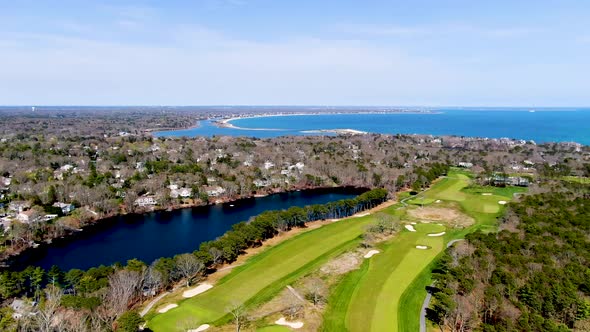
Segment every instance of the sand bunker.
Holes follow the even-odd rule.
[[[416,231],[413,225],[405,225],[405,227],[408,231],[412,232],[416,232]]]
[[[183,297],[186,298],[194,297],[195,296],[208,290],[213,287],[213,285],[206,283],[204,283],[192,289],[188,290],[183,293]]]
[[[507,201],[500,200],[502,201],[498,201],[498,204],[503,205],[507,204]]]
[[[424,222],[433,221],[442,221],[451,223],[455,226],[468,226],[474,223],[474,219],[468,216],[461,212],[457,209],[445,207],[441,207],[427,206],[428,207],[410,209],[406,212],[412,217],[415,218],[420,219]]]
[[[440,203],[443,201],[439,200],[436,200],[435,203]]]
[[[490,196],[493,194],[491,193],[483,193],[481,195],[486,196]]]
[[[275,320],[275,324],[284,326],[288,326],[294,329],[298,329],[304,326],[303,322],[291,322],[287,321],[284,317],[282,317],[276,321]]]
[[[178,305],[176,304],[169,304],[163,307],[158,310],[158,313],[164,313],[174,308],[178,307]]]
[[[412,225],[416,225],[418,223],[414,222],[409,223]]]
[[[204,325],[200,325],[198,328],[189,330],[186,332],[201,332],[206,330],[211,326],[208,324],[202,324]]]
[[[414,248],[424,250],[428,249],[428,247],[426,246],[420,245],[418,245]]]
[[[379,252],[378,250],[370,250],[366,255],[365,253],[364,258],[369,258],[376,254],[380,253]]]
[[[355,215],[355,217],[362,217],[370,215],[370,213],[363,213]]]
[[[438,233],[432,233],[427,235],[427,236],[432,237],[437,237],[442,236],[447,233],[445,232],[442,232]]]

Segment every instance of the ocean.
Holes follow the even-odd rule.
[[[328,114],[256,117],[235,119],[230,122],[232,125],[243,129],[216,127],[211,120],[201,121],[196,128],[159,132],[155,133],[156,136],[211,136],[215,135],[246,136],[264,138],[291,135],[318,135],[307,131],[349,129],[373,133],[392,134],[415,134],[448,135],[497,138],[508,138],[532,140],[538,143],[549,142],[576,142],[590,146],[590,108],[535,108],[496,108],[446,109],[432,109],[432,113],[351,114]]]

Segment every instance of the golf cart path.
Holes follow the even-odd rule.
[[[429,306],[432,296],[431,292],[427,292],[427,296],[424,300],[421,310],[420,317],[420,332],[426,332],[426,311]],[[446,246],[447,249],[455,243],[464,240],[462,239],[454,239],[456,240],[451,240]],[[433,282],[430,286],[434,286]]]
[[[162,299],[165,296],[171,293],[169,292],[164,292],[155,298],[151,301],[149,303],[140,313],[141,318],[142,317],[146,315],[156,303]]]

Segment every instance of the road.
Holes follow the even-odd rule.
[[[426,332],[426,311],[429,306],[432,296],[433,295],[429,292],[428,292],[421,309],[420,320],[420,332]],[[446,249],[450,247],[455,243],[459,241],[462,241],[464,239],[454,239],[456,240],[452,240],[446,245]],[[434,282],[429,286],[434,286]]]

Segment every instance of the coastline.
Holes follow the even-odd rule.
[[[224,128],[242,130],[265,131],[276,131],[287,130],[289,129],[266,128],[254,128],[240,127],[230,123],[235,120],[255,118],[276,117],[301,116],[334,115],[350,115],[373,114],[440,114],[440,111],[421,111],[411,110],[405,111],[399,110],[397,111],[384,111],[354,112],[325,112],[303,113],[268,113],[257,115],[236,116],[228,118],[216,120],[212,119],[212,124],[220,128]],[[300,131],[303,133],[312,133],[361,134],[367,134],[370,132],[366,132],[348,128],[343,128],[341,129],[329,129],[307,130]]]

